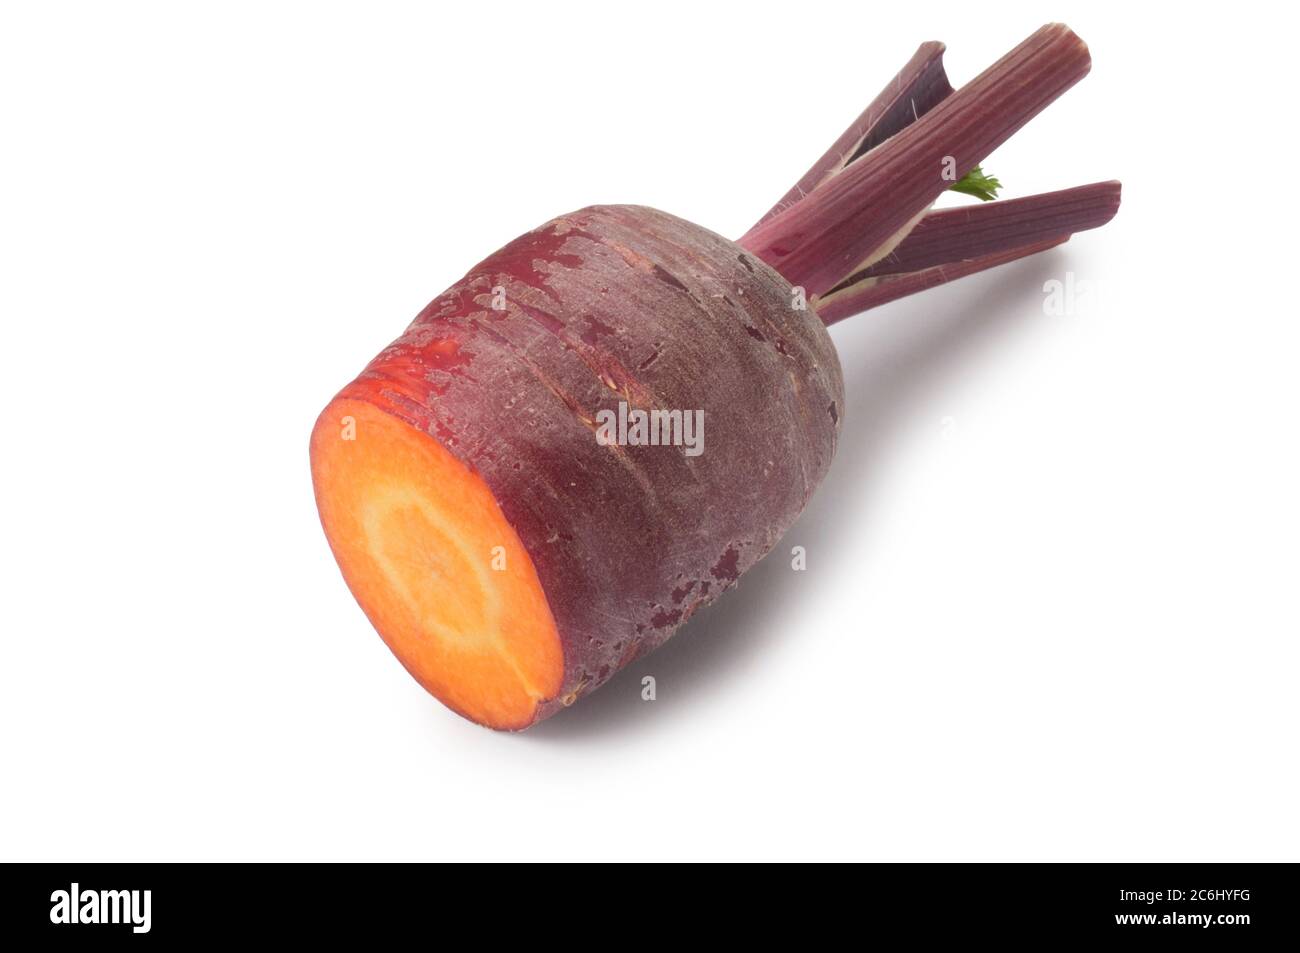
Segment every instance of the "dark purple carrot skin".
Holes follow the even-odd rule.
[[[1107,181],[1015,199],[1000,200],[939,210],[927,214],[897,247],[883,259],[846,280],[844,286],[865,278],[906,273],[948,263],[996,254],[1064,234],[1072,234],[1102,226],[1114,217],[1120,205],[1121,185],[1118,181]]]
[[[1090,61],[1086,44],[1062,24],[1043,27],[975,79],[941,101],[920,118],[819,186],[812,194],[747,232],[739,241],[811,296],[822,296],[862,267],[869,258],[898,237],[937,197],[1089,71]]]
[[[759,220],[760,224],[789,208],[863,154],[886,140],[927,112],[952,92],[942,61],[945,44],[931,41],[922,44],[910,60],[826,152],[776,204]]]
[[[433,436],[487,483],[534,562],[562,638],[565,655],[564,688],[538,712],[539,720],[603,683],[618,669],[667,640],[692,613],[735,583],[789,528],[826,472],[834,454],[843,406],[842,375],[832,343],[814,310],[799,310],[789,283],[738,245],[676,217],[640,206],[591,207],[553,220],[492,254],[436,300],[341,393],[370,402]],[[678,447],[601,446],[596,438],[596,412],[617,409],[620,400],[633,408],[704,410],[704,451],[691,458]]]
[[[844,319],[903,297],[935,287],[944,283],[1045,251],[1067,241],[1071,235],[1064,234],[1022,246],[967,260],[957,261],[903,274],[866,278],[838,290],[817,303],[817,311],[828,326]]]

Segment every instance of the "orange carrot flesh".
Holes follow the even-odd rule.
[[[495,728],[523,728],[534,720],[537,707],[559,693],[564,669],[560,638],[532,561],[486,485],[432,437],[365,401],[337,398],[321,414],[311,440],[312,471],[321,520],[334,555],[353,594],[390,649],[421,685],[450,707],[477,722]]]

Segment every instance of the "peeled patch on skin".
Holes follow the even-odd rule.
[[[796,518],[831,464],[842,416],[843,384],[836,354],[821,320],[774,270],[727,239],[671,215],[636,206],[595,206],[553,220],[495,252],[437,299],[339,397],[365,401],[431,436],[486,484],[532,562],[561,637],[564,671],[560,690],[538,706],[537,721],[597,687],[624,665],[661,644],[701,606],[713,600],[770,549]],[[628,410],[703,411],[703,451],[692,457],[680,446],[603,445],[596,437],[602,410],[618,414],[621,401]]]

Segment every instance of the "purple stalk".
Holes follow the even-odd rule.
[[[837,291],[823,299],[815,308],[825,324],[830,325],[869,309],[968,275],[1029,256],[1064,243],[1070,236],[1065,234],[1001,252],[962,261],[953,262],[903,274],[867,278]]]
[[[739,242],[811,296],[822,296],[852,274],[870,265],[938,196],[1090,70],[1087,46],[1063,24],[1051,24],[1039,30],[974,80],[942,100],[924,115],[820,184],[810,195],[751,229]]]
[[[945,44],[932,41],[921,44],[913,56],[888,85],[854,121],[827,151],[782,198],[759,221],[759,225],[792,206],[868,151],[891,137],[931,109],[953,92],[942,63]]]
[[[895,249],[879,261],[842,282],[840,288],[865,278],[906,273],[942,264],[994,254],[1054,237],[1100,227],[1114,218],[1120,203],[1121,184],[1117,181],[1108,181],[1016,199],[1001,200],[934,211],[926,215]]]

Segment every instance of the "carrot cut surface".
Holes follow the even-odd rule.
[[[368,402],[340,397],[329,404],[318,419],[311,441],[313,483],[322,523],[337,562],[355,598],[390,649],[417,680],[445,704],[477,722],[495,728],[522,728],[533,722],[537,707],[559,693],[565,669],[561,640],[532,561],[484,481],[439,444],[436,439]]]

